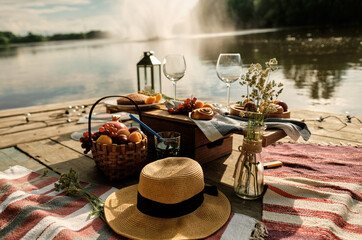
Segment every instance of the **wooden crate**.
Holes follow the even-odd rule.
[[[214,142],[210,142],[192,120],[188,116],[177,114],[169,114],[165,106],[158,106],[157,108],[153,109],[142,110],[142,121],[145,123],[156,132],[165,131],[177,131],[181,133],[181,147],[180,152],[181,156],[189,157],[196,160],[201,164],[208,162],[229,154],[232,152],[232,135],[225,136],[225,137]],[[285,137],[286,135],[283,130],[276,129],[272,129],[266,131],[263,135],[263,139],[262,146],[265,147],[276,142],[276,141]],[[150,159],[154,159],[155,154],[154,137],[145,130],[144,132],[148,135],[148,150]],[[107,112],[111,113],[117,111],[107,106]],[[233,134],[239,134],[246,135],[243,132],[237,132]]]
[[[201,164],[208,162],[229,154],[232,152],[232,136],[230,135],[218,140],[214,142],[210,142],[196,125],[191,124],[187,121],[183,122],[177,121],[173,121],[173,118],[167,119],[157,118],[157,114],[152,116],[145,114],[143,117],[143,122],[146,124],[156,132],[167,131],[176,131],[181,133],[181,141],[180,156],[189,157],[197,161]],[[149,140],[148,150],[150,158],[154,158],[155,154],[154,136],[149,133],[145,131]]]

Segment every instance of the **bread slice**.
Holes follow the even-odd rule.
[[[132,93],[132,94],[125,95],[125,96],[130,98],[131,99],[137,104],[145,104],[145,100],[146,100],[148,96],[143,94],[136,93]],[[125,98],[122,97],[117,99],[117,104],[120,105],[133,105],[133,103],[129,100]]]

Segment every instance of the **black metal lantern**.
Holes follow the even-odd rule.
[[[144,56],[143,57],[137,64],[137,71],[138,91],[144,90],[149,91],[153,90],[157,93],[162,93],[161,84],[161,63],[153,54],[155,53],[152,51],[146,51],[148,52],[144,52]]]

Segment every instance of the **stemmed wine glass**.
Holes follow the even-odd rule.
[[[168,55],[164,58],[163,63],[163,71],[165,76],[171,81],[174,86],[174,100],[176,100],[176,83],[184,76],[186,69],[186,64],[184,56],[179,54],[171,54],[173,55]]]
[[[226,83],[227,89],[227,104],[226,109],[229,110],[230,108],[230,88],[231,84],[239,79],[242,73],[242,67],[241,65],[242,63],[240,54],[236,53],[221,53],[218,58],[216,69],[217,75],[222,82]]]

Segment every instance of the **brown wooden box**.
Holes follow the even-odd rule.
[[[143,115],[143,122],[146,124],[156,132],[167,131],[176,131],[181,133],[181,141],[180,156],[189,157],[197,161],[201,164],[211,161],[231,153],[232,151],[232,137],[231,135],[218,140],[214,142],[210,142],[196,125],[190,124],[190,122],[184,122],[174,121],[170,118],[166,120],[161,118],[157,118],[157,116]],[[155,156],[154,136],[146,131],[147,136],[149,141],[148,149],[150,158]]]
[[[181,133],[181,148],[180,152],[181,156],[189,157],[196,160],[201,164],[208,162],[229,154],[232,152],[232,135],[225,136],[225,137],[214,142],[210,142],[192,120],[188,118],[188,116],[177,114],[169,114],[165,106],[160,106],[156,109],[142,110],[142,120],[152,129],[157,132],[164,131],[177,131]],[[286,136],[285,131],[278,129],[269,129],[263,135],[263,139],[262,146],[265,147],[276,142],[278,140]],[[144,130],[148,137],[148,150],[150,159],[155,159],[155,155],[154,136],[150,133]],[[112,113],[123,109],[113,109],[107,105],[107,112]],[[242,132],[237,132],[234,134],[246,134]]]

